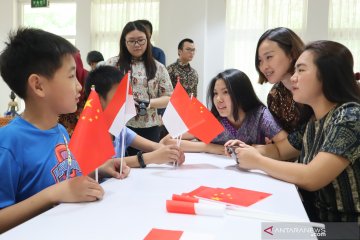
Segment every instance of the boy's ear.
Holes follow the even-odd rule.
[[[37,74],[31,74],[28,79],[28,83],[30,90],[31,91],[36,95],[40,97],[44,97],[45,96],[44,81],[47,80]]]

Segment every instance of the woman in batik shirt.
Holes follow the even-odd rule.
[[[290,133],[308,121],[311,114],[311,109],[307,106],[295,102],[292,95],[290,78],[294,70],[294,64],[303,49],[304,45],[301,39],[290,29],[280,27],[266,31],[259,39],[256,50],[255,63],[256,70],[259,74],[259,83],[262,84],[268,82],[274,85],[268,95],[267,104],[270,111],[284,129]]]
[[[157,109],[166,107],[173,89],[169,75],[165,67],[153,58],[151,48],[149,36],[144,26],[140,23],[136,21],[134,22],[128,22],[123,29],[120,39],[120,51],[119,55],[108,60],[106,63],[118,67],[124,73],[131,71],[131,84],[134,98],[137,103],[138,114],[127,123],[127,126],[137,134],[147,139],[155,142],[159,142],[159,127],[162,122],[160,117],[157,112]],[[135,155],[137,150],[129,148],[128,155]]]
[[[274,144],[269,144],[256,149],[237,140],[229,142],[225,145],[235,145],[239,146],[235,151],[239,160],[239,167],[245,169],[259,169],[278,179],[293,183],[304,189],[314,192],[313,204],[316,218],[309,218],[313,221],[334,222],[346,221],[360,223],[360,203],[359,199],[360,183],[360,89],[355,80],[353,69],[353,58],[351,52],[344,46],[338,43],[330,41],[317,41],[307,45],[295,64],[295,72],[291,79],[293,98],[297,102],[311,106],[314,114],[304,127],[290,134],[288,138]],[[285,161],[298,157],[298,161],[293,163]]]

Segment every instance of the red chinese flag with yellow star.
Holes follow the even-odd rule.
[[[98,167],[115,154],[113,145],[103,114],[100,102],[99,97],[95,90],[92,89],[84,107],[69,143],[69,147],[72,153],[79,164],[83,175],[87,175]]]
[[[194,97],[191,100],[191,108],[194,108],[196,113],[204,120],[201,123],[190,129],[189,128],[189,133],[190,133],[197,138],[204,142],[208,144],[217,136],[224,131],[224,127],[222,125],[208,109],[199,101]]]
[[[260,192],[252,190],[245,189],[233,187],[225,188],[227,189],[221,188],[213,188],[204,186],[200,186],[200,187],[196,189],[191,192],[184,194],[188,196],[193,196],[197,197],[230,204],[235,205],[243,206],[247,207],[271,195],[270,193]]]

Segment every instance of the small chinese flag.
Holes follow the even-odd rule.
[[[208,144],[217,136],[224,131],[224,127],[222,125],[206,107],[199,101],[194,97],[191,100],[191,102],[192,108],[196,109],[197,113],[204,121],[190,129],[189,128],[189,133],[190,133],[197,138],[203,142]]]
[[[115,154],[113,145],[103,114],[98,94],[92,89],[90,94],[86,102],[83,110],[80,116],[69,144],[69,147],[79,164],[83,175],[87,175]]]
[[[247,207],[271,195],[270,193],[261,192],[245,189],[233,187],[225,188],[227,189],[221,188],[213,188],[204,186],[200,186],[200,187],[185,195],[200,197],[198,198],[203,198],[215,201],[222,202],[235,205],[243,206]]]

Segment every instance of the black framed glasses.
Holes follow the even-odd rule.
[[[135,46],[137,44],[141,46],[145,44],[147,40],[145,39],[139,39],[137,40],[132,40],[126,41],[127,44],[131,46]]]

